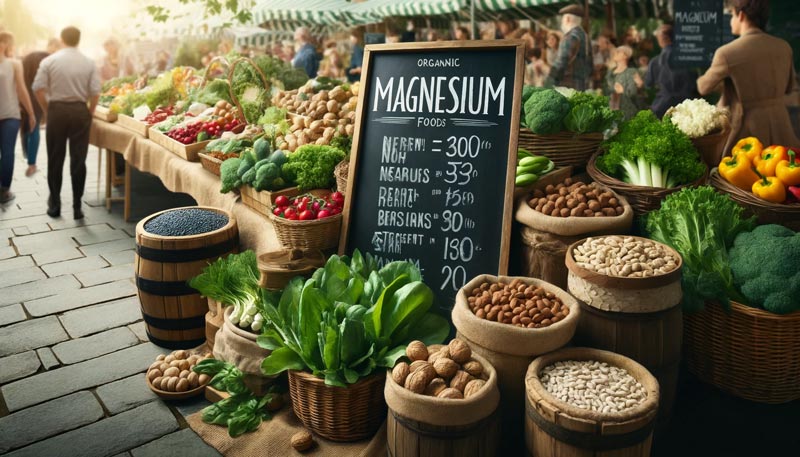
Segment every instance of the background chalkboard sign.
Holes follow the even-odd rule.
[[[355,249],[376,255],[381,263],[396,260],[409,260],[419,264],[425,281],[436,293],[437,303],[443,310],[452,308],[457,290],[477,274],[506,274],[508,261],[523,67],[524,45],[522,41],[473,42],[404,43],[366,47],[355,133],[352,152],[340,252],[349,254]]]
[[[671,66],[679,68],[709,67],[712,60],[714,53],[722,44],[723,30],[723,0],[674,0],[674,25],[675,39],[671,56]]]

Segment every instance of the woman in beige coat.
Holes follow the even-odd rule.
[[[732,129],[721,154],[728,154],[738,139],[754,135],[765,145],[778,144],[786,146],[800,147],[800,141],[796,136],[786,107],[787,95],[794,90],[796,82],[791,48],[787,42],[763,32],[768,16],[768,0],[733,0],[732,33],[740,37],[716,50],[710,69],[696,81],[699,94],[704,95],[722,89],[721,105],[728,106],[732,113],[731,125]]]

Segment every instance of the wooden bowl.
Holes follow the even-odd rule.
[[[682,258],[679,253],[670,247],[656,241],[641,237],[630,236],[636,240],[645,241],[650,241],[658,244],[675,257],[677,266],[674,270],[661,275],[646,277],[631,277],[611,276],[593,271],[578,265],[573,256],[573,252],[577,247],[585,242],[587,238],[579,240],[569,246],[566,253],[565,263],[570,272],[583,279],[591,283],[601,287],[619,289],[650,289],[665,286],[681,279]],[[613,236],[628,237],[628,235],[609,235]],[[596,236],[590,238],[600,238]]]
[[[157,395],[161,398],[167,400],[180,400],[189,398],[197,396],[202,394],[207,384],[201,385],[193,389],[187,391],[181,392],[173,392],[165,391],[155,388],[152,384],[150,380],[146,378],[147,384],[150,389]]]

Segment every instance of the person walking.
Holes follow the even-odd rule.
[[[78,50],[81,33],[76,27],[67,27],[61,33],[61,39],[65,47],[42,61],[32,86],[47,118],[46,140],[48,156],[48,184],[50,193],[47,214],[52,217],[59,217],[61,208],[60,197],[64,165],[68,142],[70,157],[70,171],[73,195],[73,214],[75,219],[83,219],[81,201],[85,187],[86,173],[86,165],[92,116],[97,105],[101,86],[98,72],[94,62]]]
[[[755,136],[765,145],[776,144],[798,147],[800,143],[792,127],[786,103],[786,96],[794,91],[796,80],[791,47],[787,42],[764,32],[769,14],[768,0],[732,0],[733,12],[730,22],[732,31],[738,38],[716,50],[710,68],[697,81],[698,92],[703,95],[722,90],[720,105],[729,107],[731,114],[731,130],[722,153],[728,152],[739,138]]]
[[[558,12],[562,15],[561,28],[564,35],[560,43],[555,61],[551,65],[551,69],[545,85],[549,87],[554,85],[569,87],[581,91],[587,90],[590,86],[590,80],[593,68],[592,63],[593,57],[591,51],[591,44],[589,38],[581,25],[584,12],[581,6],[573,4],[563,8]]]
[[[352,51],[350,60],[350,64],[346,70],[348,81],[352,83],[359,81],[361,76],[362,66],[364,54],[364,33],[362,29],[351,29],[350,36],[350,41],[352,45]]]
[[[20,102],[28,115],[28,123],[22,128],[32,131],[35,124],[35,115],[25,83],[21,61],[13,60],[13,51],[14,39],[13,34],[6,32],[0,32],[0,204],[4,204],[14,199],[14,195],[10,190],[13,174],[15,154],[16,139],[21,126],[21,117]]]
[[[639,87],[643,86],[643,82],[636,69],[629,67],[629,63],[633,52],[629,46],[624,45],[616,48],[612,53],[612,57],[617,66],[611,71],[609,71],[606,77],[606,93],[610,95],[610,106],[623,112],[625,120],[629,120],[638,112],[638,108],[636,104],[636,99]]]
[[[299,68],[305,71],[309,78],[316,78],[319,69],[320,59],[312,42],[312,38],[309,29],[305,27],[299,27],[294,34],[294,38],[299,47],[297,53],[292,60],[292,64],[294,68]]]
[[[645,87],[650,88],[656,88],[657,92],[650,108],[658,118],[662,118],[667,109],[678,104],[687,99],[694,98],[696,94],[696,73],[686,69],[673,69],[670,62],[674,37],[674,30],[672,25],[666,24],[660,27],[656,33],[656,37],[661,51],[649,64],[645,79]]]
[[[27,159],[28,167],[25,173],[26,177],[30,177],[37,172],[36,162],[40,141],[40,129],[43,119],[43,112],[41,107],[33,94],[32,84],[39,67],[42,60],[60,49],[61,45],[60,40],[54,38],[49,41],[46,51],[38,51],[32,52],[25,56],[22,61],[23,71],[26,88],[30,96],[35,115],[35,126],[31,132],[26,129],[20,129],[21,143],[23,152],[23,156]],[[28,121],[26,113],[22,113],[22,117],[23,125],[27,125]]]

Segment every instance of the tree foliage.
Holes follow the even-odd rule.
[[[250,10],[253,5],[253,0],[178,0],[181,4],[186,5],[192,4],[202,9],[204,18],[208,18],[214,16],[230,16],[229,23],[223,24],[227,26],[235,24],[246,24],[250,22],[252,18],[252,14]],[[173,11],[169,6],[153,5],[146,6],[146,11],[152,18],[154,22],[168,22],[173,16]]]

